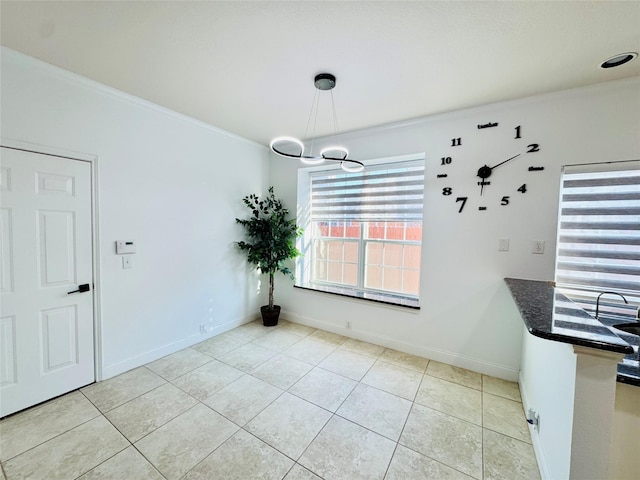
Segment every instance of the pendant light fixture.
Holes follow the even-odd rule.
[[[319,99],[319,92],[328,90],[331,95],[331,103],[334,126],[334,134],[338,133],[337,120],[332,90],[336,84],[336,77],[328,73],[322,73],[315,76],[314,83],[316,90],[314,97],[305,132],[305,139],[306,137],[313,117],[313,128],[311,144],[308,154],[305,154],[305,148],[302,141],[294,137],[285,136],[274,138],[270,143],[270,147],[273,152],[284,157],[300,159],[303,163],[311,165],[319,164],[325,161],[335,161],[340,162],[341,167],[344,171],[351,172],[358,172],[364,170],[364,164],[359,161],[347,158],[349,153],[347,149],[341,146],[332,146],[323,148],[317,155],[313,155],[313,141],[318,113]]]

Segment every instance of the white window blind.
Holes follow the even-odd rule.
[[[311,180],[312,216],[315,221],[422,221],[424,184],[424,161],[380,167],[368,167],[365,171],[357,173],[340,173],[336,170],[314,173]]]
[[[559,218],[558,245],[556,272],[556,282],[559,286],[586,292],[614,291],[623,294],[631,301],[640,297],[640,161],[609,164],[565,167],[563,174]]]
[[[335,169],[325,170],[310,169],[298,175],[298,219],[302,219],[305,233],[300,243],[303,256],[297,261],[296,286],[336,294],[415,308],[419,308],[419,293],[424,192],[424,158],[412,160],[382,162],[369,164],[363,172],[350,173]]]

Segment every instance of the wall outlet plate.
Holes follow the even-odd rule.
[[[534,240],[532,244],[532,253],[537,254],[543,254],[545,249],[545,241],[539,240]]]

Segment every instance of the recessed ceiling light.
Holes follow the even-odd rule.
[[[606,69],[620,66],[629,62],[636,58],[639,55],[635,52],[628,52],[626,53],[618,54],[607,59],[600,64],[600,68]]]

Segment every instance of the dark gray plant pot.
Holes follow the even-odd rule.
[[[268,327],[277,325],[281,309],[280,305],[274,305],[272,310],[268,305],[264,305],[266,306],[261,306],[261,313],[263,321],[263,325]]]

